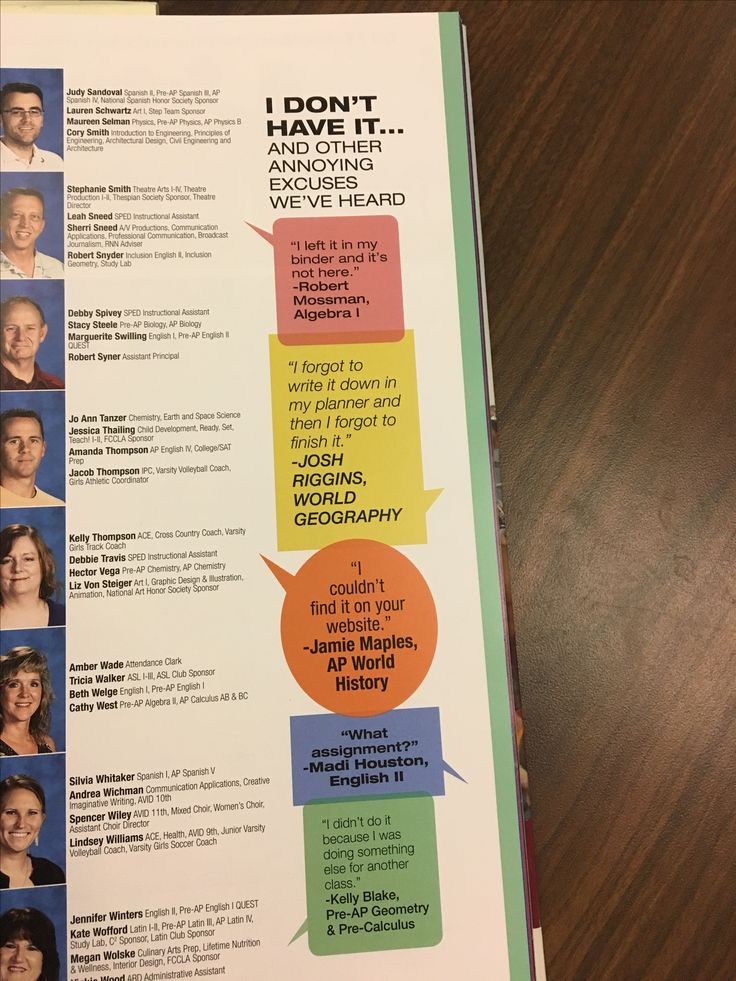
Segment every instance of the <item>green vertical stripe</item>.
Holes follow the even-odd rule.
[[[497,552],[492,546],[496,539],[489,437],[486,418],[486,385],[483,373],[483,348],[476,268],[476,256],[462,57],[462,41],[459,14],[439,13],[439,21],[450,176],[460,322],[476,545],[487,672],[510,972],[512,981],[531,979],[519,818],[517,805],[513,718],[511,710],[505,648],[504,624]]]

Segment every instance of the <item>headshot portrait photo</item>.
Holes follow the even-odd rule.
[[[5,174],[12,172],[60,172],[63,168],[64,137],[63,130],[64,111],[62,70],[58,69],[20,69],[0,69],[0,170]]]
[[[3,283],[0,292],[0,391],[30,391],[64,389],[64,353],[65,325],[63,282],[48,280],[27,281],[22,282]]]
[[[7,894],[0,908],[0,967],[7,967],[6,975],[0,974],[2,981],[62,981],[66,981],[67,944],[66,929],[66,889],[62,887],[50,889],[19,889]],[[13,969],[19,961],[25,968],[25,973]]]
[[[65,881],[66,849],[65,754],[47,754],[45,755],[6,757],[0,758],[0,889],[34,889],[39,886],[63,885]],[[23,836],[17,833],[19,826],[25,830]],[[4,900],[3,907],[9,904]]]
[[[41,393],[8,393],[3,397],[0,415],[0,508],[37,508],[64,505],[65,467],[64,392],[51,391]]]
[[[64,275],[63,258],[64,254],[63,181],[61,174],[30,173],[18,175],[23,181],[9,180],[3,175],[0,203],[0,280],[61,279]]]
[[[0,636],[0,684],[12,690],[14,686],[7,683],[8,678],[19,676],[21,681],[29,681],[28,675],[38,674],[44,686],[43,697],[25,707],[28,725],[28,730],[36,742],[36,747],[30,746],[31,753],[64,752],[66,748],[65,735],[66,690],[65,655],[66,629],[47,628],[36,630],[3,630]],[[12,704],[3,711],[0,728],[6,727],[6,735],[19,720],[11,717],[18,711]],[[0,731],[0,755],[13,756],[12,748],[19,755],[16,741],[11,734],[10,742],[16,744],[2,749],[3,735]],[[7,707],[10,698],[6,691],[5,702]],[[49,685],[45,685],[47,671]],[[42,714],[38,716],[38,709],[43,709]],[[21,711],[24,706],[21,698]]]
[[[58,627],[65,625],[64,585],[65,567],[65,508],[5,509],[0,514],[0,613],[4,630]],[[9,515],[13,521],[6,521]]]

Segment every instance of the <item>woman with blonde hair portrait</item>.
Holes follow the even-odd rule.
[[[44,654],[30,647],[15,647],[0,657],[0,757],[30,755],[56,752],[55,742],[49,734],[51,707],[54,697],[47,659]]]

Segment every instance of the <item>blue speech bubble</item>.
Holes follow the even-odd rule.
[[[298,716],[291,718],[293,804],[299,806],[315,800],[387,793],[426,793],[435,796],[444,795],[444,771],[462,780],[459,774],[442,760],[439,707],[398,709],[365,720],[333,714]]]

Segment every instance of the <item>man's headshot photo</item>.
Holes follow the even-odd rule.
[[[46,437],[41,416],[32,409],[12,408],[0,413],[0,507],[57,507],[65,502],[36,486],[36,475],[46,452]]]
[[[0,390],[13,391],[64,389],[64,381],[55,375],[43,370],[37,362],[37,355],[47,337],[49,330],[44,311],[38,302],[26,295],[14,295],[0,302]]]
[[[42,419],[39,413],[30,408],[12,407],[0,413],[0,507],[63,506],[62,500],[44,491],[36,485],[36,476],[47,450],[46,438]]]
[[[13,187],[3,193],[0,199],[0,279],[58,279],[64,276],[64,264],[53,256],[44,254],[35,247],[46,226],[46,207],[44,194],[36,187]]]
[[[2,134],[0,138],[0,169],[5,172],[14,171],[62,171],[64,164],[63,159],[56,153],[41,147],[37,143],[44,125],[44,97],[42,89],[34,83],[21,81],[7,81],[0,89],[0,116],[2,123]]]

